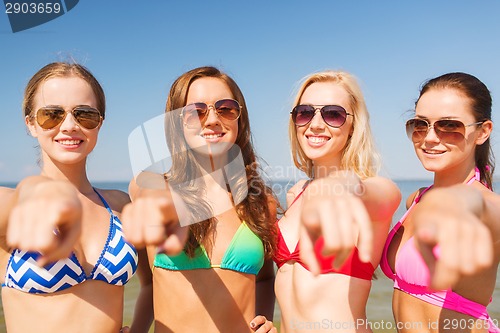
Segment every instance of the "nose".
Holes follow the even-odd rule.
[[[66,113],[66,114],[65,118],[60,126],[60,129],[61,131],[70,132],[76,131],[79,126],[72,114],[73,113]]]
[[[213,105],[208,105],[208,109],[206,118],[204,124],[206,126],[220,124],[220,120],[215,108]]]
[[[325,124],[322,117],[321,113],[319,109],[317,109],[316,108],[315,113],[310,123],[310,127],[312,128],[316,128],[321,129],[325,127]]]
[[[424,139],[425,141],[430,142],[439,142],[440,140],[438,136],[434,127],[434,125],[430,125],[428,128],[426,135]]]

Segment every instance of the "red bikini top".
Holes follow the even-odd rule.
[[[366,263],[361,261],[359,258],[358,248],[354,248],[351,252],[349,256],[344,262],[342,266],[337,270],[332,267],[335,256],[324,256],[321,254],[324,246],[324,240],[321,236],[316,242],[314,246],[314,251],[318,260],[321,270],[321,274],[332,273],[342,274],[366,280],[371,280],[374,273],[375,269],[370,262]],[[298,262],[300,264],[305,268],[309,270],[307,266],[302,261],[300,257],[300,247],[298,242],[293,252],[290,252],[286,244],[280,229],[279,228],[278,219],[276,226],[278,229],[278,234],[277,249],[272,260],[280,267],[287,262],[292,261]],[[306,185],[299,195],[295,199],[290,206],[293,205],[303,192],[307,186]]]

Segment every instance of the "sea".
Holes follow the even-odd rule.
[[[367,307],[367,317],[375,333],[381,333],[396,332],[396,327],[392,313],[392,298],[393,284],[378,268],[376,271],[376,278],[373,282],[371,291]],[[420,188],[428,186],[432,184],[432,180],[394,180],[401,192],[403,199],[393,218],[393,224],[397,222],[403,215],[405,211],[404,203],[406,199],[411,193]],[[139,289],[138,279],[134,276],[125,288],[124,324],[128,326],[131,322],[134,308]],[[497,277],[497,286],[492,297],[492,301],[488,307],[489,314],[495,322],[500,321],[500,278]],[[292,181],[275,181],[270,184],[280,201],[283,207],[286,207],[285,200],[286,192],[295,183]],[[128,189],[128,182],[92,182],[96,188],[109,189],[118,189],[126,192]],[[2,308],[0,303],[0,333],[6,332]],[[275,324],[279,329],[280,321],[280,312],[279,307],[276,303],[275,310]],[[0,186],[11,187],[15,187],[16,183],[0,183]],[[494,190],[499,194],[500,184],[498,181],[494,183]],[[328,322],[323,322],[324,325],[328,326]],[[153,332],[152,328],[149,332]]]

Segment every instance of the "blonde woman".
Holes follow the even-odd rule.
[[[287,197],[288,208],[278,223],[279,232],[277,249],[274,259],[279,268],[276,275],[275,289],[282,316],[281,332],[306,332],[315,331],[342,332],[371,332],[367,322],[365,310],[374,271],[378,265],[392,216],[400,201],[400,192],[390,180],[377,176],[378,159],[370,129],[369,117],[361,91],[354,77],[349,73],[338,71],[326,71],[312,74],[305,78],[297,94],[291,114],[289,129],[293,158],[296,166],[311,178],[307,181],[301,181],[292,187]],[[301,237],[301,216],[309,223],[322,222],[326,232],[314,243],[306,237]],[[301,258],[301,248],[310,249],[316,258],[307,266]],[[302,202],[307,197],[313,198],[306,207]]]

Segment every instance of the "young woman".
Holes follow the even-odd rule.
[[[278,246],[274,259],[279,268],[276,276],[275,289],[282,316],[280,332],[304,332],[317,331],[340,332],[371,332],[367,322],[365,310],[374,271],[378,265],[392,216],[400,201],[400,192],[390,180],[376,176],[378,160],[369,124],[369,117],[361,91],[354,77],[346,72],[336,71],[324,71],[307,76],[299,89],[291,114],[289,129],[293,156],[296,166],[310,177],[310,181],[300,181],[287,193],[288,209],[278,223],[279,231]],[[320,238],[314,243],[305,237],[300,237],[300,223],[302,215],[306,215],[309,223],[322,222],[326,230],[324,239]],[[315,258],[307,266],[300,256],[299,239],[302,247],[313,249]]]
[[[15,191],[6,192],[2,201],[0,227],[2,236],[7,234],[7,243],[3,237],[1,241],[2,296],[7,332],[119,332],[122,327],[124,285],[138,270],[143,287],[137,304],[136,321],[132,327],[134,332],[147,332],[151,321],[143,312],[151,301],[151,276],[147,264],[138,264],[138,254],[134,247],[125,241],[119,216],[123,206],[129,202],[128,195],[120,191],[96,189],[89,182],[86,172],[86,159],[96,145],[99,132],[105,117],[105,97],[101,86],[92,74],[82,65],[57,62],[49,64],[38,71],[31,79],[26,88],[23,105],[25,121],[31,135],[38,140],[41,156],[41,175],[29,177],[20,182]],[[146,263],[146,251],[141,251],[142,262]]]
[[[172,156],[172,166],[165,174],[143,173],[131,182],[130,191],[133,203],[124,210],[124,222],[127,238],[138,246],[150,245],[148,252],[153,270],[155,332],[277,332],[268,318],[272,319],[274,304],[273,282],[274,272],[271,258],[275,244],[273,221],[276,215],[276,201],[258,173],[255,153],[252,147],[248,114],[244,98],[237,84],[227,75],[212,67],[200,67],[184,73],[172,85],[167,102],[165,120],[167,144]],[[179,234],[168,236],[174,230],[181,233],[177,220],[189,230],[187,242],[184,247],[185,237]],[[167,252],[158,252],[158,244]]]
[[[490,303],[495,284],[500,252],[500,226],[498,219],[500,212],[500,197],[491,191],[493,167],[489,136],[492,130],[491,111],[492,103],[490,94],[486,86],[474,76],[463,73],[449,73],[427,81],[422,88],[416,104],[414,117],[406,122],[407,133],[424,168],[434,173],[434,185],[414,192],[407,200],[408,210],[391,232],[384,250],[381,266],[385,274],[394,281],[393,307],[395,320],[400,332],[498,332],[485,307]],[[421,250],[435,275],[431,289],[429,269],[417,249]]]

